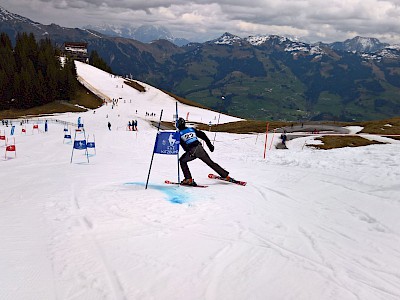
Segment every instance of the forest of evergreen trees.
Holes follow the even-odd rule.
[[[92,50],[89,59],[89,64],[97,68],[107,72],[112,74],[112,70],[110,66],[108,66],[106,62],[101,58],[96,50]]]
[[[6,33],[0,33],[0,110],[11,109],[9,108],[22,109],[30,108],[52,102],[56,100],[71,100],[75,97],[79,84],[73,59],[67,57],[62,63],[61,58],[61,50],[55,47],[49,39],[43,39],[37,42],[33,34],[21,33],[17,35],[15,46],[14,48],[9,37]],[[90,64],[106,71],[111,72],[111,68],[99,56],[96,51],[92,51],[89,60]]]
[[[73,60],[66,59],[63,65],[60,60],[60,50],[54,47],[49,39],[44,39],[37,42],[33,34],[22,33],[17,35],[15,47],[13,48],[9,37],[4,33],[0,33],[0,109],[19,108],[29,108],[51,102],[57,100],[69,100],[74,97],[77,89],[78,82],[76,78],[76,72]]]

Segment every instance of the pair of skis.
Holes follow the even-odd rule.
[[[229,179],[231,180],[226,180],[226,179],[214,174],[210,174],[209,173],[208,178],[213,179],[215,179],[223,181],[228,182],[239,185],[245,186],[247,183],[248,182],[240,181],[236,180],[232,178]],[[197,184],[196,186],[187,185],[183,185],[179,183],[180,182],[174,182],[167,180],[165,180],[165,183],[168,184],[182,185],[183,186],[194,187],[205,188],[209,186],[205,185],[201,185]]]

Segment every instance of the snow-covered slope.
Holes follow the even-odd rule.
[[[169,299],[316,299],[400,299],[400,228],[398,218],[400,212],[399,189],[400,176],[399,143],[386,138],[388,144],[326,151],[316,151],[303,145],[314,140],[310,137],[288,141],[288,150],[275,150],[272,144],[279,139],[268,134],[266,159],[262,159],[266,136],[253,134],[240,135],[224,133],[216,134],[215,151],[209,155],[235,178],[249,181],[246,187],[208,179],[209,168],[198,160],[188,163],[196,181],[210,186],[204,189],[164,185],[164,179],[177,179],[177,157],[155,155],[148,190],[144,189],[157,130],[146,121],[151,118],[157,121],[162,108],[166,120],[172,120],[176,101],[146,84],[147,92],[142,94],[123,84],[123,80],[83,64],[78,64],[78,75],[107,98],[119,100],[117,106],[108,105],[86,113],[68,113],[47,117],[50,130],[46,133],[31,129],[36,123],[43,132],[43,119],[23,125],[27,132],[23,134],[19,122],[14,121],[17,157],[10,153],[4,158],[4,140],[0,145],[3,157],[0,161],[1,192],[0,197],[0,299],[20,300],[35,299]],[[88,164],[82,151],[75,150],[71,164],[72,144],[63,143],[64,127],[61,121],[76,123],[79,116],[84,121],[87,136],[96,141],[96,155],[91,148]],[[179,105],[179,114],[204,123],[213,122],[217,113]],[[126,131],[126,123],[137,118],[139,132]],[[10,137],[10,127],[0,125],[0,131]],[[221,116],[222,123],[234,119],[227,116]],[[113,126],[110,132],[106,126],[109,120]],[[157,113],[155,117],[147,117],[145,113]],[[214,133],[207,133],[212,140]],[[75,127],[70,126],[73,136]]]
[[[84,79],[83,83],[89,84],[87,88],[93,88],[97,91],[99,95],[108,100],[119,99],[119,107],[117,109],[120,115],[122,113],[129,118],[142,118],[145,112],[157,114],[152,120],[159,120],[159,115],[162,108],[163,111],[163,121],[172,121],[176,112],[175,99],[162,92],[156,88],[142,82],[137,82],[146,88],[146,92],[142,93],[130,87],[124,83],[125,79],[120,77],[116,77],[105,72],[99,70],[87,64],[76,62],[77,66],[78,76]],[[178,103],[178,110],[179,114],[190,121],[208,124],[211,122],[212,124],[221,123],[232,122],[242,120],[238,118],[202,109]],[[123,122],[127,123],[129,119],[125,118]],[[136,110],[138,110],[138,114],[136,116]]]

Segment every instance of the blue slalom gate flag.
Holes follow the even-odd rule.
[[[75,140],[74,143],[74,149],[80,150],[84,150],[87,149],[87,145],[86,140]]]
[[[154,148],[154,153],[170,155],[177,155],[179,151],[180,137],[179,132],[173,131],[170,131],[166,132],[158,132]]]
[[[74,151],[75,149],[78,150],[85,150],[85,154],[87,158],[87,162],[89,163],[89,155],[88,155],[86,135],[84,130],[82,131],[77,129],[75,132],[74,141],[72,150],[70,163],[72,163]],[[77,140],[76,138],[77,136],[77,132],[80,136],[81,140]],[[83,133],[83,137],[82,135]],[[83,138],[85,139],[82,139]]]
[[[88,149],[90,149],[88,148],[94,149],[95,154],[96,152],[95,137],[93,133],[93,141],[89,141],[89,134],[88,136],[86,141],[87,141],[86,145]]]

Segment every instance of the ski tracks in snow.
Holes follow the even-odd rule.
[[[107,275],[109,284],[112,288],[114,295],[114,299],[119,299],[124,300],[126,299],[123,288],[117,274],[115,270],[112,269],[107,260],[107,258],[102,248],[97,241],[92,232],[91,232],[93,228],[93,224],[91,220],[85,215],[81,213],[81,212],[77,195],[76,195],[74,191],[74,198],[76,216],[80,216],[81,220],[81,224],[84,228],[85,234],[88,238],[94,245],[97,251],[97,256],[102,260],[100,260],[104,267],[105,271],[106,272],[102,273]]]
[[[356,180],[350,183],[328,174],[322,177],[317,173],[308,172],[308,182],[314,182],[313,186],[302,186],[303,190],[302,194],[295,194],[303,183],[301,180],[289,182],[286,190],[276,190],[272,181],[256,184],[251,186],[258,194],[259,198],[246,199],[247,203],[251,202],[258,209],[253,211],[252,219],[271,218],[270,222],[279,224],[279,220],[284,220],[279,227],[267,227],[265,231],[260,231],[261,225],[253,226],[246,228],[247,243],[250,236],[254,235],[253,243],[256,248],[261,245],[276,251],[285,259],[287,263],[302,266],[301,276],[311,271],[317,275],[315,282],[324,282],[327,298],[364,299],[369,295],[373,295],[378,299],[400,299],[400,275],[397,262],[392,265],[385,257],[400,257],[398,249],[393,248],[393,241],[400,241],[396,230],[385,225],[383,220],[380,222],[373,205],[365,206],[366,212],[361,209],[364,198],[369,198],[368,204],[376,202],[382,209],[383,202],[367,191],[372,188]],[[321,193],[321,198],[308,203],[317,197],[310,195],[309,199],[305,190],[314,193]],[[346,231],[350,227],[359,229],[355,231]],[[378,240],[382,241],[382,246],[375,242]],[[279,178],[281,174],[273,174]],[[265,220],[264,227],[269,223]],[[390,205],[390,200],[384,203]],[[356,236],[353,232],[360,232]],[[359,252],[364,253],[361,258]],[[369,239],[370,234],[375,236]]]
[[[61,201],[55,200],[52,204],[48,205],[48,216],[52,217],[54,234],[51,248],[53,267],[57,297],[59,299],[127,299],[122,286],[119,280],[118,275],[108,262],[107,256],[101,245],[97,240],[95,230],[95,223],[81,205],[87,199],[76,191],[76,186],[72,185],[70,195],[70,201],[62,201],[65,197],[58,197]],[[79,260],[79,264],[75,263]]]

